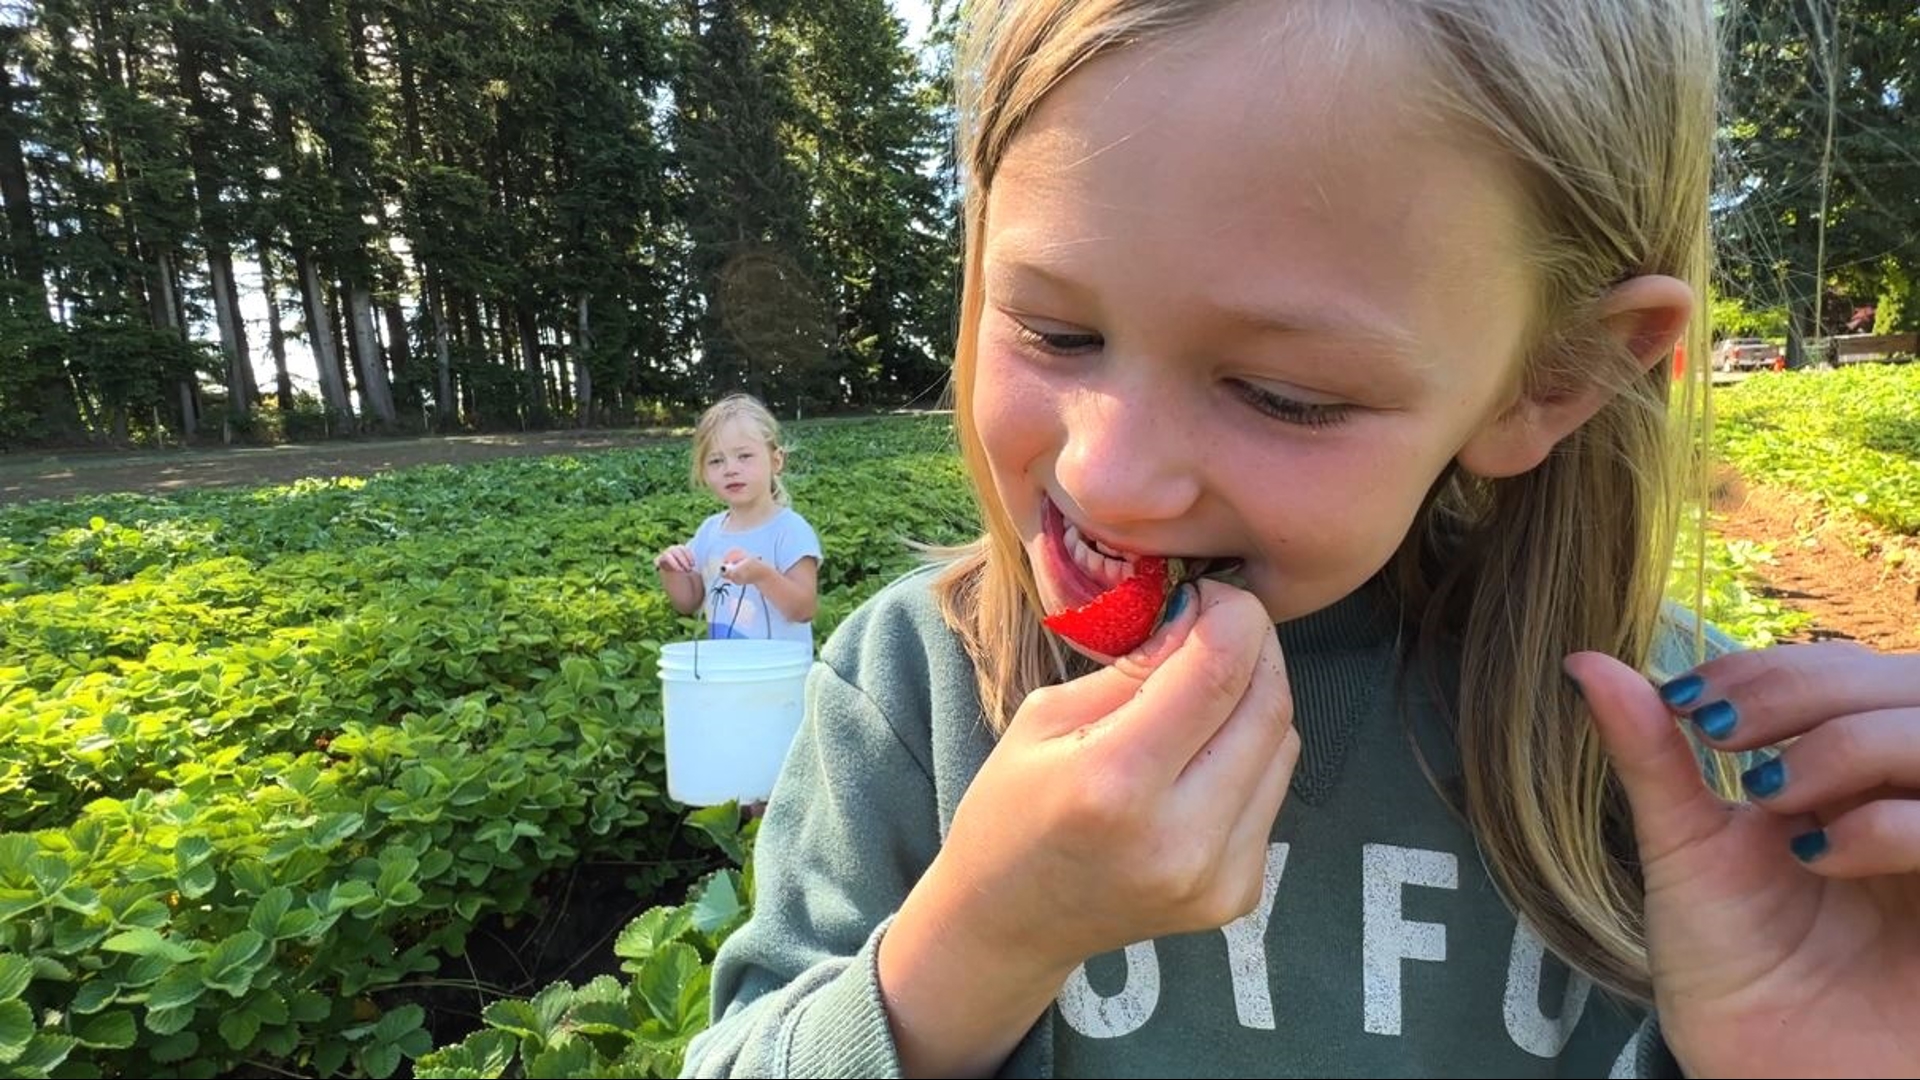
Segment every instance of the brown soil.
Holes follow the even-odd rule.
[[[1813,617],[1814,622],[1798,640],[1847,639],[1885,651],[1920,651],[1920,538],[1892,533],[1843,511],[1835,511],[1798,492],[1766,484],[1748,482],[1728,470],[1715,489],[1716,528],[1722,536],[1770,546],[1773,562],[1760,568],[1770,595]]]
[[[686,439],[686,433],[663,429],[611,429],[369,439],[257,447],[204,448],[131,452],[80,450],[0,455],[0,504],[113,492],[163,494],[187,488],[287,483],[300,478],[366,475],[423,464],[472,462],[502,457],[575,453]]]

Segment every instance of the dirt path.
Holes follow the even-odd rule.
[[[315,444],[133,452],[81,451],[0,456],[0,504],[121,491],[161,494],[186,488],[285,483],[301,478],[364,475],[421,464],[469,462],[509,456],[532,456],[611,449],[686,438],[685,433],[666,429],[611,429],[353,440]]]
[[[1886,651],[1920,651],[1920,538],[1896,535],[1843,514],[1831,514],[1811,498],[1788,489],[1744,481],[1729,472],[1716,489],[1717,529],[1726,537],[1770,545],[1774,563],[1761,569],[1772,596],[1814,617],[1814,624],[1800,636],[1803,640],[1850,639]]]

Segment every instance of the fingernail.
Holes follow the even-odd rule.
[[[1190,594],[1192,590],[1188,586],[1182,585],[1176,589],[1167,603],[1163,623],[1170,624],[1177,621],[1190,602]]]
[[[1794,836],[1790,842],[1790,848],[1797,859],[1803,863],[1813,862],[1827,853],[1830,846],[1828,837],[1824,829],[1818,829]]]
[[[1738,721],[1738,716],[1734,706],[1730,702],[1722,700],[1710,703],[1693,712],[1689,717],[1703,735],[1712,740],[1722,740],[1732,733]]]
[[[1756,798],[1764,799],[1776,795],[1784,785],[1786,776],[1783,762],[1777,758],[1773,758],[1745,771],[1741,776],[1741,782],[1746,791]]]
[[[1668,682],[1660,688],[1659,694],[1665,704],[1672,708],[1679,709],[1687,707],[1700,698],[1704,689],[1704,679],[1696,674],[1688,674]]]

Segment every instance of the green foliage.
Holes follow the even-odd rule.
[[[1811,617],[1757,591],[1764,566],[1772,561],[1770,548],[1745,541],[1729,540],[1709,530],[1704,541],[1704,569],[1698,519],[1689,519],[1683,532],[1669,586],[1670,597],[1749,648],[1761,648],[1784,640],[1811,623]]]
[[[1741,298],[1715,294],[1711,304],[1711,325],[1715,334],[1721,337],[1756,337],[1777,340],[1785,337],[1788,332],[1788,312],[1784,305],[1758,307]]]
[[[502,999],[485,1008],[483,1029],[417,1060],[413,1075],[422,1078],[502,1077],[517,1068],[516,1075],[577,1078],[678,1076],[688,1042],[709,1024],[711,963],[718,948],[749,913],[750,845],[757,821],[743,832],[734,828],[734,806],[708,808],[698,816],[711,831],[724,834],[731,855],[744,869],[718,869],[693,888],[684,904],[653,907],[624,928],[613,945],[627,980],[603,975],[577,988],[567,981],[555,982],[529,999]]]
[[[1718,451],[1747,478],[1780,484],[1813,495],[1830,508],[1856,514],[1896,533],[1920,535],[1920,365],[1859,364],[1832,371],[1766,373],[1750,379],[1718,397]]]
[[[668,605],[649,564],[660,547],[685,540],[715,501],[686,487],[684,445],[242,489],[24,504],[0,510],[0,1068],[38,1062],[111,1074],[216,1075],[253,1058],[305,1074],[390,1076],[431,1045],[413,990],[460,954],[481,921],[541,912],[547,873],[599,859],[631,866],[641,895],[673,895],[744,850],[731,831],[666,799],[656,663],[659,644],[694,631]],[[824,535],[820,633],[916,558],[904,541],[954,542],[975,531],[946,419],[792,424],[794,500]],[[545,999],[558,1013],[612,1030],[614,1010],[627,1009],[662,1070],[698,1010],[690,985],[748,886],[723,876],[687,903],[693,928],[660,937],[618,994],[603,981]],[[529,1066],[558,1069],[581,1049],[533,1027]],[[486,1015],[496,1030],[520,1010],[505,1004]]]

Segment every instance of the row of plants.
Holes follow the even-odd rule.
[[[1834,509],[1854,514],[1896,534],[1920,535],[1920,365],[1855,364],[1833,370],[1758,374],[1717,397],[1718,450],[1745,478],[1782,485],[1812,496]]]
[[[533,986],[470,966],[477,928],[522,926],[556,903],[555,879],[585,862],[623,867],[632,894],[671,907],[717,895],[716,869],[738,863],[717,833],[665,797],[656,660],[660,645],[700,630],[668,607],[649,566],[658,548],[683,539],[715,504],[687,487],[684,443],[655,448],[156,498],[121,496],[22,506],[0,512],[0,1012],[0,1072],[19,1075],[212,1076],[244,1071],[389,1077],[435,1045],[467,1034],[435,1016],[433,988],[456,982],[511,1004]],[[971,533],[970,506],[943,419],[800,425],[791,478],[796,500],[823,529],[822,630],[916,558],[905,541],[951,542]],[[691,969],[675,922],[647,958],[632,955],[641,929],[619,939],[623,958]],[[487,1031],[517,1006],[481,1010]]]

